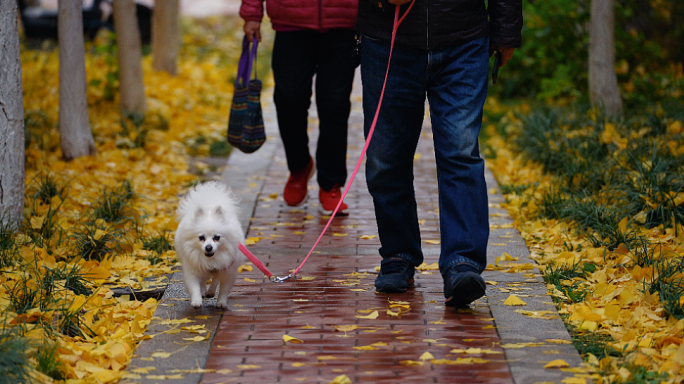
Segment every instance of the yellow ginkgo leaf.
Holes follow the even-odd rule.
[[[439,240],[423,240],[424,243],[430,244],[437,245],[441,244],[441,241]]]
[[[253,283],[257,282],[257,280],[249,278],[244,278],[244,281],[247,282]]]
[[[367,240],[374,239],[378,237],[377,235],[361,235],[360,238],[361,239]]]
[[[157,358],[167,358],[171,356],[171,353],[167,352],[156,352],[152,354],[152,357]]]
[[[423,361],[427,361],[434,360],[434,356],[429,352],[424,352],[419,358],[419,360]]]
[[[569,377],[562,380],[561,383],[566,384],[587,384],[586,379],[578,377]]]
[[[238,266],[238,273],[240,273],[244,271],[252,271],[253,269],[254,268],[250,265],[245,264]]]
[[[252,364],[250,365],[237,365],[237,368],[243,370],[254,369],[258,369],[262,367],[258,365],[254,365]]]
[[[208,339],[208,337],[198,336],[197,336],[193,338],[183,338],[183,340],[191,341],[196,342],[204,341]]]
[[[563,360],[562,359],[559,359],[548,362],[544,367],[545,368],[565,368],[569,367],[569,364]]]
[[[364,316],[358,315],[355,316],[355,318],[364,319],[376,319],[379,315],[378,311],[376,310],[374,311],[368,315]]]
[[[511,306],[524,306],[528,304],[524,302],[524,301],[517,296],[512,294],[505,300],[504,305]]]
[[[297,362],[295,363],[290,364],[294,367],[301,367],[306,365],[306,363]]]
[[[299,276],[298,275],[297,280],[308,281],[314,280],[317,277],[313,276]]]
[[[334,380],[328,383],[329,384],[350,384],[353,382],[345,375],[340,375],[332,379]]]
[[[284,342],[288,342],[298,344],[303,343],[303,340],[287,335],[283,335],[283,337],[282,337]]]
[[[357,346],[353,347],[354,349],[359,350],[367,351],[374,350],[378,350],[378,348],[371,346],[373,345],[369,345],[367,346]]]
[[[177,374],[175,375],[148,375],[147,374],[146,379],[151,380],[173,380],[184,379],[184,378],[181,374]]]
[[[337,331],[344,332],[349,332],[359,328],[358,326],[354,325],[341,325],[339,326],[335,326],[335,330]]]
[[[400,364],[407,366],[420,366],[424,364],[424,362],[420,361],[407,360],[403,360],[399,362],[401,363]]]

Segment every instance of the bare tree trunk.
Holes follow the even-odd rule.
[[[59,121],[61,144],[63,158],[68,161],[83,156],[94,155],[96,151],[88,116],[84,42],[82,16],[82,0],[60,0],[58,4],[59,15],[58,20],[59,58],[60,62],[59,71]]]
[[[120,106],[124,113],[128,113],[143,114],[146,110],[146,102],[142,68],[141,63],[142,56],[141,51],[141,40],[136,15],[136,8],[134,0],[116,0],[113,2],[114,14],[114,18],[118,51],[120,90]]]
[[[179,0],[156,1],[153,16],[152,44],[153,60],[153,69],[158,70],[165,71],[175,76],[177,72],[177,59],[179,47],[180,34],[179,29]]]
[[[23,92],[18,30],[17,17],[17,2],[0,0],[0,222],[5,225],[18,227],[23,219],[25,171],[24,154],[24,125]]]
[[[622,110],[622,101],[617,83],[617,79],[614,67],[615,61],[614,28],[614,0],[592,0],[591,5],[589,60],[589,85],[590,97],[593,105],[604,109],[608,115],[616,115]]]

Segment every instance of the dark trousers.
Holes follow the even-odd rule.
[[[336,184],[343,186],[347,178],[346,159],[347,137],[347,125],[351,107],[350,98],[354,73],[351,57],[355,45],[354,30],[335,29],[324,32],[309,30],[282,32],[276,32],[272,58],[272,65],[275,84],[274,97],[280,133],[285,149],[288,167],[291,172],[301,171],[305,168],[309,160],[308,136],[307,132],[308,118],[308,110],[311,102],[313,78],[316,74],[316,102],[319,119],[319,136],[316,152],[317,177],[319,186],[324,190],[329,190]]]

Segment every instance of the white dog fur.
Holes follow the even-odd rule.
[[[182,273],[186,289],[190,297],[190,303],[195,309],[202,306],[202,296],[213,297],[219,284],[219,292],[216,307],[228,309],[228,296],[236,280],[238,267],[246,260],[238,248],[241,242],[244,246],[245,237],[237,216],[237,202],[225,185],[219,182],[212,181],[195,186],[181,201],[177,209],[177,219],[179,223],[175,236],[175,248],[177,256],[181,262]],[[207,291],[206,284],[210,277],[212,281]]]

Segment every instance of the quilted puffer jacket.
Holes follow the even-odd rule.
[[[266,11],[275,30],[288,29],[304,29],[325,30],[337,28],[353,29],[355,24],[357,14],[358,0],[241,0],[240,16],[247,21],[262,21],[264,13],[264,1],[266,2]]]
[[[517,48],[521,46],[521,30],[523,25],[522,8],[522,0],[488,0],[488,6],[484,0],[415,0],[415,4],[397,31],[396,44],[422,49],[431,49],[454,45],[486,36],[490,36],[490,44],[500,46]],[[360,0],[356,30],[372,38],[390,41],[395,11],[395,6],[383,0]],[[408,7],[408,3],[401,6],[401,15]]]

